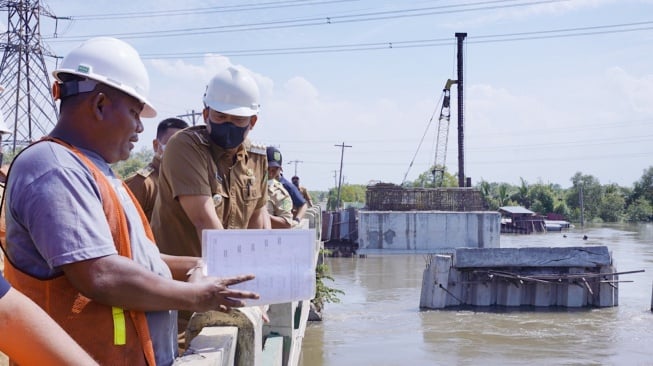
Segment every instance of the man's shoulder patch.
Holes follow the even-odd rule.
[[[252,142],[247,149],[248,152],[261,155],[266,155],[267,157],[266,151],[266,147],[265,145]]]

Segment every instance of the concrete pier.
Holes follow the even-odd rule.
[[[424,271],[420,304],[421,308],[439,309],[460,306],[528,306],[545,307],[550,306],[573,307],[608,307],[618,305],[618,274],[612,263],[611,255],[606,246],[587,247],[537,248],[489,248],[483,249],[457,248],[450,254],[431,255]]]
[[[460,247],[479,248],[498,248],[500,237],[500,214],[492,211],[458,212],[436,211],[359,211],[358,226],[358,254],[389,253],[432,253]]]

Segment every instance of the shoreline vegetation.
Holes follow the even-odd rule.
[[[489,182],[481,179],[472,186],[480,190],[487,203],[487,210],[495,210],[503,206],[521,206],[540,214],[554,213],[562,215],[570,222],[581,222],[581,212],[584,222],[653,222],[653,166],[643,169],[642,177],[630,187],[621,186],[615,183],[602,184],[598,178],[590,174],[577,172],[570,178],[571,186],[564,189],[561,184],[545,182],[541,179],[534,183],[521,178],[519,186],[503,182]],[[327,202],[322,207],[329,211],[336,210],[339,197],[340,208],[354,207],[362,209],[365,205],[367,184],[355,184],[343,183],[339,190],[337,186],[326,191],[309,191],[315,202]],[[400,185],[407,187],[431,188],[436,187],[458,187],[458,177],[445,170],[433,168],[422,173],[413,181],[407,181]],[[130,158],[113,165],[114,170],[120,177],[128,177],[151,161],[153,153],[150,149],[144,149],[132,152]],[[15,154],[5,153],[5,164],[10,163]],[[433,171],[444,172],[436,178]],[[369,184],[382,183],[371,180]]]

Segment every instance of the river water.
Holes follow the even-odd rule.
[[[538,310],[501,308],[492,310],[420,310],[419,305],[425,257],[421,255],[381,255],[362,258],[326,258],[335,281],[327,281],[328,285],[345,291],[340,303],[326,304],[323,322],[310,322],[304,339],[300,366],[385,365],[653,365],[653,314],[650,309],[653,279],[653,224],[625,225],[604,225],[570,229],[561,233],[521,235],[501,234],[501,247],[544,247],[606,245],[612,253],[618,272],[646,270],[642,273],[621,275],[620,280],[629,282],[619,283],[619,305],[611,308]]]

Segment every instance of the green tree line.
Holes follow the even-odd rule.
[[[578,172],[570,178],[572,186],[566,189],[556,184],[538,182],[531,184],[522,179],[520,185],[516,186],[505,183],[494,183],[482,181],[477,185],[491,210],[504,206],[522,206],[540,214],[555,213],[560,214],[571,221],[580,221],[581,211],[585,220],[589,222],[653,222],[653,166],[644,170],[640,179],[634,183],[634,187],[623,187],[613,183],[602,185],[597,177]]]
[[[613,183],[603,185],[595,176],[578,172],[570,178],[571,187],[563,188],[557,184],[538,182],[530,183],[522,178],[519,185],[513,185],[508,183],[481,181],[474,186],[481,191],[491,211],[503,206],[521,206],[540,214],[555,213],[560,214],[571,221],[580,222],[581,210],[581,198],[584,219],[588,222],[653,222],[653,166],[643,170],[642,176],[630,187],[623,187]],[[445,171],[441,176],[435,177],[433,168],[418,175],[416,180],[407,182],[403,185],[409,187],[457,187],[457,177]],[[143,148],[135,153],[127,160],[114,164],[113,168],[120,177],[127,177],[146,165],[151,161],[153,154],[151,149]],[[363,207],[365,203],[366,185],[356,184],[342,184],[340,191],[340,208],[355,207]],[[326,202],[326,210],[336,210],[338,189],[333,188],[328,191],[310,191],[315,203]],[[5,163],[12,161],[13,154],[5,154]]]
[[[563,188],[558,184],[539,182],[530,183],[522,178],[519,185],[497,182],[481,181],[474,186],[482,193],[490,211],[503,206],[522,206],[539,214],[557,213],[574,222],[579,222],[582,210],[584,221],[589,222],[653,222],[653,166],[643,170],[642,176],[630,187],[624,187],[613,183],[603,184],[595,176],[578,172],[570,178],[571,187]],[[437,187],[457,187],[458,183],[457,177],[445,171],[441,176],[434,176],[432,168],[418,176],[417,180],[406,182],[403,186],[428,188]],[[341,208],[346,208],[350,203],[359,202],[359,207],[364,205],[366,186],[345,184],[341,188]],[[333,188],[326,192],[312,192],[323,200],[327,200],[327,209],[332,210],[336,208],[337,189]]]

